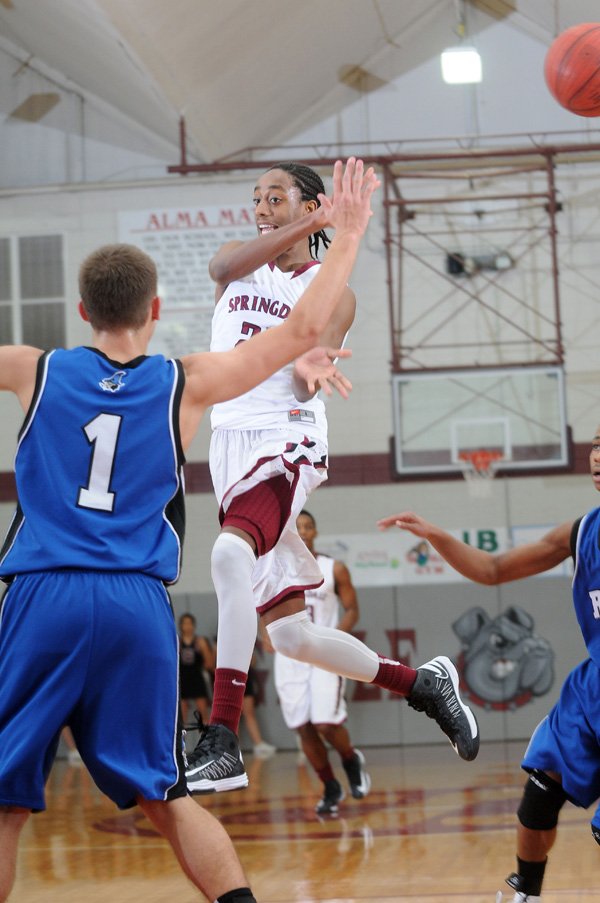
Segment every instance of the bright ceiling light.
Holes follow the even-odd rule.
[[[447,84],[458,84],[479,83],[482,79],[482,69],[481,58],[477,50],[473,47],[461,45],[456,47],[448,48],[442,52],[441,57],[442,77]]]

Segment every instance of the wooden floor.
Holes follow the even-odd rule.
[[[474,763],[462,763],[448,745],[365,750],[374,787],[365,801],[344,800],[338,818],[319,819],[314,812],[320,785],[294,752],[278,753],[266,761],[247,756],[251,784],[247,790],[199,798],[228,828],[260,903],[495,903],[495,895],[514,866],[514,817],[524,779],[517,765],[524,745],[487,743]],[[122,813],[97,791],[84,768],[57,761],[48,786],[48,811],[30,818],[22,838],[17,879],[10,903],[188,903],[203,899],[181,875],[170,850],[137,809]],[[567,804],[561,817],[558,839],[547,870],[543,903],[600,903],[600,851],[588,828],[590,815]]]

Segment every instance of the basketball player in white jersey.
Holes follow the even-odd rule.
[[[237,736],[247,674],[256,637],[257,611],[276,651],[362,682],[371,682],[411,699],[409,704],[436,719],[463,759],[474,758],[480,744],[474,716],[458,697],[458,677],[450,661],[437,662],[417,679],[417,670],[379,657],[351,635],[312,624],[305,610],[304,591],[317,588],[323,580],[320,568],[295,531],[296,518],[311,491],[327,477],[327,427],[324,404],[316,394],[320,388],[347,396],[350,385],[338,372],[331,380],[321,378],[320,358],[310,351],[238,399],[213,407],[210,469],[220,510],[221,531],[212,550],[211,568],[219,609],[216,673],[211,717],[189,759],[186,774],[190,791],[199,793],[235,789],[248,786]],[[267,170],[258,180],[253,192],[258,238],[224,245],[210,262],[209,271],[217,286],[211,351],[224,351],[282,324],[322,266],[316,258],[320,244],[327,247],[328,210],[322,180],[315,171],[299,163],[279,163]],[[355,297],[348,287],[342,293],[319,343],[340,348],[354,317]]]
[[[335,776],[330,763],[326,743],[330,744],[339,754],[347,777],[351,794],[356,799],[364,798],[370,790],[371,780],[365,769],[365,760],[361,751],[354,748],[345,724],[347,713],[345,694],[345,678],[276,653],[274,664],[274,678],[283,716],[287,726],[298,733],[305,756],[323,783],[323,796],[316,806],[317,814],[337,814],[339,804],[346,794]],[[301,538],[321,569],[324,581],[320,588],[305,592],[306,608],[314,624],[350,632],[358,621],[359,611],[357,596],[348,568],[340,561],[316,552],[314,544],[317,535],[316,520],[308,511],[302,510],[297,518],[296,525]],[[344,612],[340,620],[340,605]]]

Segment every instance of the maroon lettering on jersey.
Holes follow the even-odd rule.
[[[280,319],[287,319],[291,310],[291,306],[276,299],[267,298],[255,295],[250,301],[250,296],[246,295],[230,297],[227,303],[228,311],[230,313],[241,311],[256,311],[267,314]]]

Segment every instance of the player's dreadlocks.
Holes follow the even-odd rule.
[[[280,169],[288,173],[291,177],[295,186],[300,190],[302,201],[315,200],[320,207],[317,195],[326,193],[323,181],[316,171],[305,165],[297,162],[289,161],[290,162],[277,163],[268,170]],[[323,229],[309,236],[309,247],[312,258],[318,259],[319,246],[321,241],[325,250],[332,241]]]

